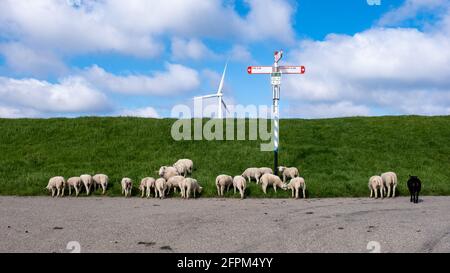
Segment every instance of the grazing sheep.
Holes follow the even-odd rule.
[[[174,188],[174,192],[176,193],[177,191],[177,187],[180,187],[180,183],[186,178],[180,175],[177,175],[172,177],[167,180],[167,195],[169,194],[171,189]]]
[[[152,188],[155,188],[155,179],[152,177],[147,177],[142,179],[140,184],[139,188],[141,191],[141,195],[142,199],[144,196],[145,191],[148,199],[150,197],[150,193]]]
[[[124,194],[126,198],[127,197],[131,196],[132,186],[132,181],[131,179],[126,177],[121,180],[122,194]]]
[[[201,193],[203,188],[201,187],[196,179],[190,178],[186,178],[180,183],[181,187],[182,197],[189,199],[190,197],[190,193],[193,192],[194,200],[196,197],[196,192]]]
[[[370,190],[370,197],[371,199],[374,195],[374,198],[378,198],[378,189],[380,190],[381,198],[385,197],[384,196],[384,192],[383,194],[384,189],[383,185],[383,181],[381,177],[382,176],[372,176],[369,180],[368,186]]]
[[[407,184],[410,194],[410,202],[417,203],[418,203],[419,198],[419,194],[421,190],[421,180],[416,176],[411,176],[410,174]]]
[[[73,187],[75,189],[76,195],[77,196],[79,195],[79,191],[80,191],[82,185],[82,181],[80,177],[72,177],[67,180],[67,183],[69,191],[69,197],[71,194],[71,188]]]
[[[108,176],[104,174],[97,174],[93,176],[94,184],[94,192],[97,188],[97,186],[101,186],[102,188],[102,194],[105,194],[108,184],[109,180]]]
[[[60,196],[63,197],[64,195],[64,191],[66,182],[64,178],[62,176],[58,176],[56,177],[50,178],[47,187],[46,185],[46,189],[52,192],[52,197],[55,197],[55,191],[57,191],[56,197]]]
[[[233,179],[234,194],[236,194],[236,187],[239,191],[241,196],[241,199],[244,199],[244,197],[246,186],[246,180],[244,177],[240,176],[235,176]]]
[[[224,192],[225,188],[226,188],[228,192],[231,185],[232,187],[233,183],[233,179],[231,176],[227,175],[220,175],[216,177],[215,185],[216,183],[217,191],[219,196],[224,196]]]
[[[282,189],[287,190],[287,186],[286,183],[282,182],[280,178],[280,177],[277,176],[272,174],[266,174],[261,177],[261,183],[264,194],[266,194],[267,187],[271,185],[273,186],[275,192],[277,191],[277,187],[279,187]]]
[[[248,179],[249,184],[251,181],[251,179],[255,179],[257,184],[259,184],[260,178],[262,176],[259,168],[247,168],[242,174],[243,177],[247,179]]]
[[[395,195],[397,184],[397,175],[393,172],[388,172],[381,174],[381,175],[383,182],[383,187],[386,187],[387,189],[387,197],[391,197],[391,187],[392,189],[392,197],[395,197]]]
[[[261,176],[267,173],[269,174],[273,174],[273,170],[271,168],[265,167],[261,167],[260,169],[259,167],[260,175]]]
[[[167,166],[162,166],[159,170],[158,174],[160,174],[158,175],[166,180],[166,181],[171,177],[178,175],[180,175],[175,167]]]
[[[185,175],[191,174],[193,170],[193,161],[189,159],[180,159],[172,166],[175,167],[178,173],[179,174],[184,176],[185,177],[187,176]]]
[[[295,167],[288,167],[290,168],[283,166],[279,166],[278,169],[279,175],[283,177],[283,181],[285,184],[286,180],[287,179],[292,179],[299,176],[299,170]]]
[[[155,182],[155,197],[158,198],[158,194],[159,194],[159,198],[164,199],[165,197],[165,192],[167,187],[166,183],[167,183],[165,179],[163,178],[158,178]]]
[[[287,186],[287,188],[291,190],[292,192],[292,198],[294,198],[294,190],[295,192],[295,198],[298,199],[299,197],[299,189],[302,189],[303,197],[305,200],[306,196],[306,184],[304,178],[300,177],[298,177],[291,179],[291,180]]]
[[[81,175],[80,177],[83,183],[86,190],[87,195],[91,194],[90,193],[90,191],[94,182],[92,176],[87,174],[83,174],[85,175]]]

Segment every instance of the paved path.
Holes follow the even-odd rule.
[[[308,199],[304,200],[270,199],[206,199],[188,200],[172,199],[158,200],[154,199],[81,197],[77,198],[23,197],[0,197],[0,252],[70,252],[66,248],[68,241],[79,241],[82,252],[362,252],[369,252],[366,245],[371,241],[379,242],[381,252],[450,252],[450,197],[421,197],[422,202],[413,205],[406,196],[393,199],[375,200],[364,198]]]

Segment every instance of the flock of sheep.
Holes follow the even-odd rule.
[[[303,198],[306,198],[306,184],[304,178],[299,177],[299,172],[297,168],[280,166],[278,169],[279,173],[283,180],[278,176],[273,174],[272,169],[264,167],[262,168],[248,168],[242,174],[233,177],[225,174],[217,176],[215,183],[217,190],[218,196],[224,196],[224,192],[229,190],[233,185],[235,195],[237,189],[240,193],[241,198],[244,198],[248,179],[248,183],[255,179],[257,184],[261,183],[262,190],[266,195],[267,191],[267,187],[272,186],[275,192],[279,188],[292,191],[292,197],[299,198],[299,190],[302,190]],[[194,166],[193,161],[189,159],[181,159],[171,166],[162,166],[158,173],[160,177],[156,179],[152,177],[146,177],[142,179],[139,188],[142,198],[145,194],[149,198],[153,190],[155,198],[163,198],[169,194],[172,189],[176,193],[178,188],[182,198],[189,199],[192,193],[195,199],[197,193],[201,193],[203,188],[196,179],[187,176],[192,174]],[[89,195],[93,186],[94,192],[99,186],[102,190],[102,194],[105,194],[108,186],[109,180],[108,176],[104,174],[97,174],[93,176],[86,174],[77,177],[72,177],[66,180],[61,176],[54,177],[50,179],[46,188],[52,193],[52,197],[64,196],[65,188],[68,187],[70,196],[73,188],[77,197],[84,186],[86,190],[86,194]],[[133,186],[133,180],[125,176],[121,181],[122,194],[126,197],[130,197]],[[291,179],[289,183],[285,183],[287,179]]]

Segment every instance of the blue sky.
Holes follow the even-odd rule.
[[[169,117],[173,106],[179,104],[192,105],[192,97],[214,93],[217,88],[225,62],[230,59],[225,82],[224,99],[230,105],[271,105],[271,93],[268,76],[246,74],[247,65],[270,65],[273,61],[273,50],[283,49],[285,53],[282,63],[304,65],[308,68],[306,75],[288,75],[283,77],[281,109],[282,117],[297,118],[418,114],[423,115],[450,115],[450,3],[444,0],[382,0],[379,6],[368,5],[366,0],[333,1],[325,0],[290,1],[286,0],[218,0],[122,1],[49,0],[25,1],[4,0],[0,4],[0,117],[41,117],[97,115],[106,116],[126,115],[156,117]]]

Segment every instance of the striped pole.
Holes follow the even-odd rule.
[[[273,103],[274,125],[274,171],[275,175],[278,175],[278,157],[279,137],[279,107],[278,102],[279,104],[279,98],[274,97]],[[273,86],[274,92],[275,93],[279,93],[279,86],[275,85]]]

